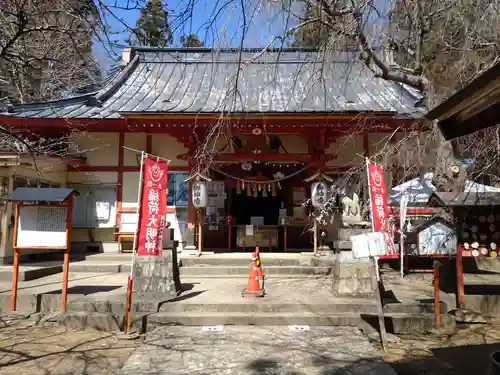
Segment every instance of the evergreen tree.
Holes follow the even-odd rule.
[[[197,35],[193,34],[189,34],[188,36],[181,36],[180,41],[184,48],[192,47],[204,47],[204,42],[199,39]]]
[[[136,26],[130,40],[132,44],[143,46],[158,47],[168,47],[173,41],[173,37],[171,28],[168,21],[168,12],[161,0],[149,0],[145,6],[140,12],[141,14],[137,21]]]

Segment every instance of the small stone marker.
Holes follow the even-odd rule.
[[[217,325],[215,326],[206,326],[202,327],[202,331],[205,332],[222,332],[224,330],[224,326],[222,325]]]
[[[300,332],[309,331],[310,329],[311,328],[307,325],[292,325],[288,327],[291,332]]]
[[[483,324],[487,322],[483,315],[480,313],[472,310],[466,309],[457,309],[452,313],[454,313],[456,320],[456,322],[461,323],[482,324]]]

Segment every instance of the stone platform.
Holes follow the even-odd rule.
[[[248,325],[287,325],[294,324],[316,326],[332,325],[341,326],[357,326],[366,331],[373,331],[377,323],[375,298],[335,297],[331,291],[331,279],[327,277],[279,278],[266,280],[266,296],[261,299],[247,299],[240,296],[247,282],[244,278],[182,278],[182,294],[170,300],[135,299],[132,306],[134,326],[139,330],[150,331],[161,325],[179,325],[197,326],[223,324]],[[44,314],[54,314],[53,319],[72,328],[90,327],[99,329],[118,330],[122,328],[125,303],[127,273],[70,273],[67,313],[59,316],[62,274],[19,283],[18,310],[26,312],[40,311]],[[412,285],[399,285],[393,289],[395,298],[387,299],[385,307],[388,330],[395,332],[414,332],[433,328],[432,288],[423,292],[415,291]],[[3,312],[8,311],[10,296],[10,283],[0,282],[0,307]],[[446,306],[442,306],[442,312],[447,311]],[[447,317],[443,316],[443,322],[447,322]]]
[[[217,327],[212,331],[198,327],[168,327],[156,329],[126,362],[121,371],[120,375],[165,375],[169,374],[240,375],[274,374],[303,375],[396,375],[393,369],[383,361],[382,355],[357,328],[349,327],[312,327],[308,330],[295,330],[288,327],[270,327]]]

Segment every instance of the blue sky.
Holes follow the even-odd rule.
[[[174,33],[174,46],[180,46],[179,39],[182,35],[196,34],[204,42],[206,47],[240,47],[243,31],[245,35],[243,43],[243,47],[264,47],[275,37],[283,35],[284,31],[296,25],[298,20],[292,15],[300,14],[301,6],[299,0],[290,0],[293,5],[292,12],[284,11],[279,4],[285,2],[281,0],[167,0],[166,5],[169,12],[169,20]],[[109,27],[108,34],[118,46],[124,46],[129,33],[125,27],[134,27],[140,14],[140,9],[122,10],[118,8],[126,8],[138,2],[143,5],[147,0],[98,0],[102,4],[110,5],[109,11],[102,14]],[[108,44],[96,41],[94,50],[96,56],[105,70],[112,62],[111,54],[116,59],[121,54],[120,47],[114,47],[111,53]],[[377,0],[373,2],[381,14],[372,11],[367,16],[368,24],[382,26],[386,21],[386,15],[391,5],[391,0]],[[242,28],[246,21],[246,27]],[[245,20],[243,9],[245,9]]]
[[[208,46],[227,47],[240,45],[243,32],[244,18],[240,0],[171,0],[166,3],[169,11],[169,20],[174,33],[174,46],[180,46],[179,41],[180,36],[195,33]],[[244,43],[244,47],[257,47],[266,45],[276,36],[282,35],[284,30],[293,26],[295,21],[270,0],[243,0],[243,6],[246,12],[246,23]],[[138,9],[130,10],[122,10],[111,7],[109,12],[105,12],[104,17],[112,33],[111,37],[118,45],[124,45],[128,34],[125,24],[133,28],[140,14]],[[108,64],[110,59],[105,47],[100,42],[96,42],[95,50],[96,56],[104,65]],[[104,3],[124,7],[133,1],[127,0],[104,0]],[[119,48],[115,48],[115,52],[119,53]]]

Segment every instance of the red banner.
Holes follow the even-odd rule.
[[[395,249],[393,238],[390,233],[389,212],[387,202],[387,191],[385,186],[384,175],[381,166],[374,163],[368,163],[367,167],[370,195],[371,221],[372,219],[373,232],[383,232],[387,243],[388,251],[387,255],[379,258],[384,259],[391,259],[398,258],[398,255]]]
[[[160,256],[163,246],[163,233],[166,222],[167,191],[167,179],[168,163],[148,156],[144,158],[143,167],[143,175],[141,201],[139,215],[137,239],[137,256]]]

